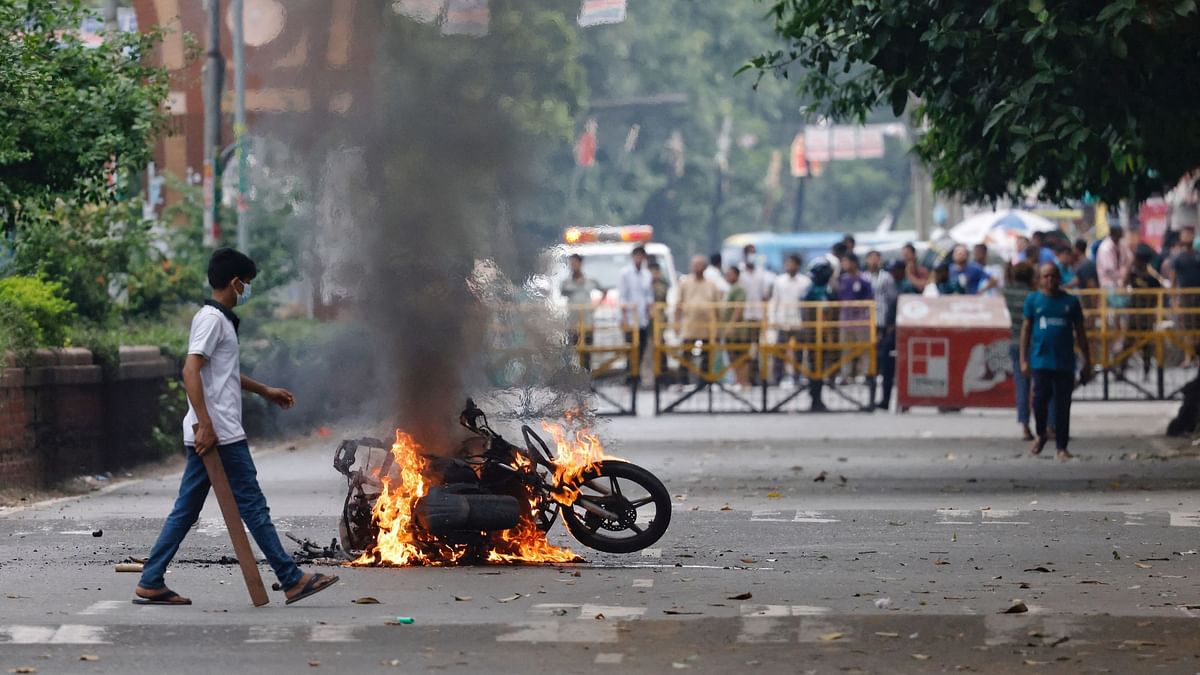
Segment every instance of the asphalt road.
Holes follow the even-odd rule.
[[[196,601],[192,607],[136,607],[128,602],[137,576],[112,571],[127,556],[145,554],[173,500],[177,474],[117,483],[91,495],[0,512],[0,669],[35,668],[42,673],[428,672],[515,673],[660,672],[1200,672],[1200,465],[1192,445],[1158,439],[1172,407],[1145,403],[1078,406],[1074,462],[1027,458],[1007,416],[996,414],[677,417],[612,420],[600,428],[612,452],[657,472],[675,497],[671,530],[653,549],[622,557],[573,547],[588,560],[578,565],[417,569],[320,568],[343,577],[338,587],[287,608],[278,593],[266,608],[251,608],[237,567],[220,561],[231,549],[213,499],[169,574],[168,583]],[[345,484],[330,466],[334,438],[257,451],[260,475],[278,527],[315,540],[332,539]],[[412,625],[387,625],[399,615],[416,619]],[[1017,598],[1029,611],[1004,614]],[[567,533],[557,527],[554,540],[568,545]],[[381,604],[352,604],[368,594]]]

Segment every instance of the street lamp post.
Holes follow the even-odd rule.
[[[220,193],[218,172],[221,116],[221,99],[225,62],[220,50],[220,0],[206,0],[208,15],[208,44],[203,72],[203,94],[205,110],[204,123],[204,160],[203,173],[204,211],[204,240],[207,246],[215,246],[220,236]]]

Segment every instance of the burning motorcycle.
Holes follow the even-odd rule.
[[[491,428],[485,414],[469,399],[459,421],[472,435],[449,457],[427,452],[400,430],[391,446],[373,438],[344,440],[335,451],[334,467],[347,478],[348,491],[339,525],[340,544],[361,565],[426,565],[522,562],[569,562],[581,559],[571,551],[550,544],[545,536],[560,516],[571,535],[587,547],[610,553],[632,553],[656,543],[667,530],[671,514],[670,494],[653,474],[637,465],[605,455],[596,436],[544,423],[553,443],[549,443],[530,426],[521,426],[523,447],[509,442]],[[381,462],[374,463],[372,450],[386,450]]]

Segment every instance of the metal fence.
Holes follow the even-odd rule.
[[[879,330],[873,301],[795,303],[706,303],[673,308],[661,303],[652,308],[650,325],[642,334],[632,308],[611,305],[566,307],[565,338],[574,353],[574,366],[588,371],[601,414],[636,414],[639,389],[652,387],[655,414],[835,411],[873,410],[877,391]],[[1080,291],[1096,377],[1075,391],[1076,400],[1162,400],[1179,398],[1182,387],[1195,376],[1200,335],[1200,289],[1160,290]]]

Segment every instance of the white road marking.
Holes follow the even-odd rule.
[[[803,523],[834,523],[841,522],[837,519],[827,518],[822,512],[816,511],[798,511],[792,522]]]
[[[64,531],[59,531],[58,534],[63,535],[91,535],[96,530],[68,530]]]
[[[195,528],[195,533],[203,535],[217,537],[224,537],[227,531],[223,520],[215,518],[200,518]]]
[[[556,613],[563,615],[581,607],[579,604],[557,603],[541,603],[532,605],[528,611],[533,614],[552,615]]]
[[[756,644],[767,643],[786,643],[791,641],[791,636],[784,619],[773,617],[743,617],[741,629],[735,640],[740,643]]]
[[[591,604],[583,604],[578,617],[581,620],[596,620],[596,616],[603,615],[606,620],[627,619],[637,619],[644,615],[647,611],[647,607],[614,606]]]
[[[797,638],[799,643],[817,643],[828,644],[849,642],[853,641],[852,629],[847,626],[830,622],[822,619],[812,618],[805,618],[801,620]],[[826,638],[833,633],[841,633],[841,636],[832,641]]]
[[[613,665],[618,665],[622,663],[624,655],[623,653],[598,653],[594,660],[594,664]]]
[[[120,608],[132,606],[129,601],[121,600],[103,600],[92,604],[91,606],[77,613],[77,615],[98,615],[107,613]]]
[[[654,579],[634,579],[631,587],[638,588],[652,588],[654,585]]]
[[[789,522],[789,519],[783,518],[781,511],[773,510],[757,510],[752,512],[750,521],[755,522]]]
[[[359,640],[353,635],[358,627],[354,625],[313,625],[311,629],[309,640],[311,642],[354,642]]]
[[[0,626],[0,635],[8,635],[6,642],[17,644],[39,644],[48,643],[54,634],[56,629],[50,626],[27,626],[16,625],[12,626]]]
[[[1170,521],[1169,524],[1173,527],[1200,527],[1200,513],[1169,512]]]
[[[98,626],[75,624],[65,624],[57,627],[51,626],[32,626],[22,625],[0,626],[0,635],[6,635],[8,639],[1,641],[16,644],[110,644],[105,638],[105,628]]]
[[[826,615],[832,611],[829,607],[801,605],[788,606],[784,605],[741,604],[739,610],[740,616],[756,618],[769,617],[781,617],[794,616],[798,617]]]
[[[1144,518],[1144,514],[1140,513],[1134,513],[1126,512],[1124,513],[1126,520],[1124,524],[1126,526],[1145,526]]]
[[[249,637],[243,642],[248,643],[274,643],[289,642],[293,638],[294,630],[291,626],[263,626],[253,625],[249,627]]]
[[[935,512],[944,518],[961,518],[974,516],[973,515],[977,512],[966,509],[940,508]]]
[[[662,554],[662,548],[647,548],[642,551],[642,557],[655,558],[661,558]]]
[[[795,605],[791,607],[792,616],[819,616],[827,614],[831,612],[831,608],[827,607],[800,605]]]
[[[585,621],[572,620],[566,621],[547,620],[543,621],[522,622],[516,625],[517,631],[497,636],[496,642],[520,642],[541,643],[545,642],[568,643],[615,643],[618,639],[616,622],[595,620]]]
[[[103,639],[105,635],[105,629],[100,626],[73,624],[64,624],[56,631],[50,641],[53,644],[109,644],[107,640]]]

